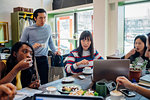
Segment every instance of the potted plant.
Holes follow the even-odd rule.
[[[138,82],[141,76],[142,72],[143,69],[147,67],[146,66],[148,62],[147,60],[143,61],[145,62],[139,63],[139,58],[136,58],[132,65],[130,67],[129,76],[129,80]]]

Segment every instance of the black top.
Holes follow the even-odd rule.
[[[134,62],[136,58],[141,56],[139,55],[141,54],[137,52],[133,55],[132,55],[127,59],[131,59],[130,60],[131,65],[133,62],[133,60]],[[141,57],[143,60],[147,60],[148,62],[148,64],[147,64],[146,68],[150,68],[150,62],[149,58],[145,57],[145,55],[144,53]],[[122,57],[121,58],[121,59],[125,59],[125,56],[124,56]]]
[[[25,70],[21,71],[21,80],[22,88],[27,87],[29,86],[31,82],[36,80],[36,72],[34,68],[34,66],[31,67]],[[9,58],[7,62],[7,67],[5,75],[6,75],[13,69],[16,64],[13,65],[10,60]],[[16,84],[16,78],[14,78],[12,82],[15,86]]]

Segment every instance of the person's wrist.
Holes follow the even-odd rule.
[[[79,64],[79,62],[77,62],[76,65],[77,67]]]
[[[15,71],[18,72],[21,70],[22,70],[19,64],[17,64],[15,68]]]
[[[132,82],[131,89],[131,90],[136,91],[137,85],[133,83]]]
[[[132,54],[132,52],[130,52],[129,51],[128,56],[131,56]]]

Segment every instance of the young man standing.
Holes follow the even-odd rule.
[[[48,47],[56,54],[61,54],[58,51],[57,52],[53,43],[51,35],[52,35],[51,33],[51,29],[50,25],[45,24],[46,20],[46,11],[43,9],[38,9],[34,11],[33,16],[34,19],[36,23],[31,26],[25,28],[23,33],[21,37],[21,41],[23,42],[27,42],[32,45],[35,51],[35,54],[38,70],[41,82],[41,84],[44,84],[48,82],[48,71],[49,69],[47,56],[48,54]]]

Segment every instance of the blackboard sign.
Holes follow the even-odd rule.
[[[93,0],[53,0],[53,10],[64,8],[76,6],[86,4],[93,3]]]

